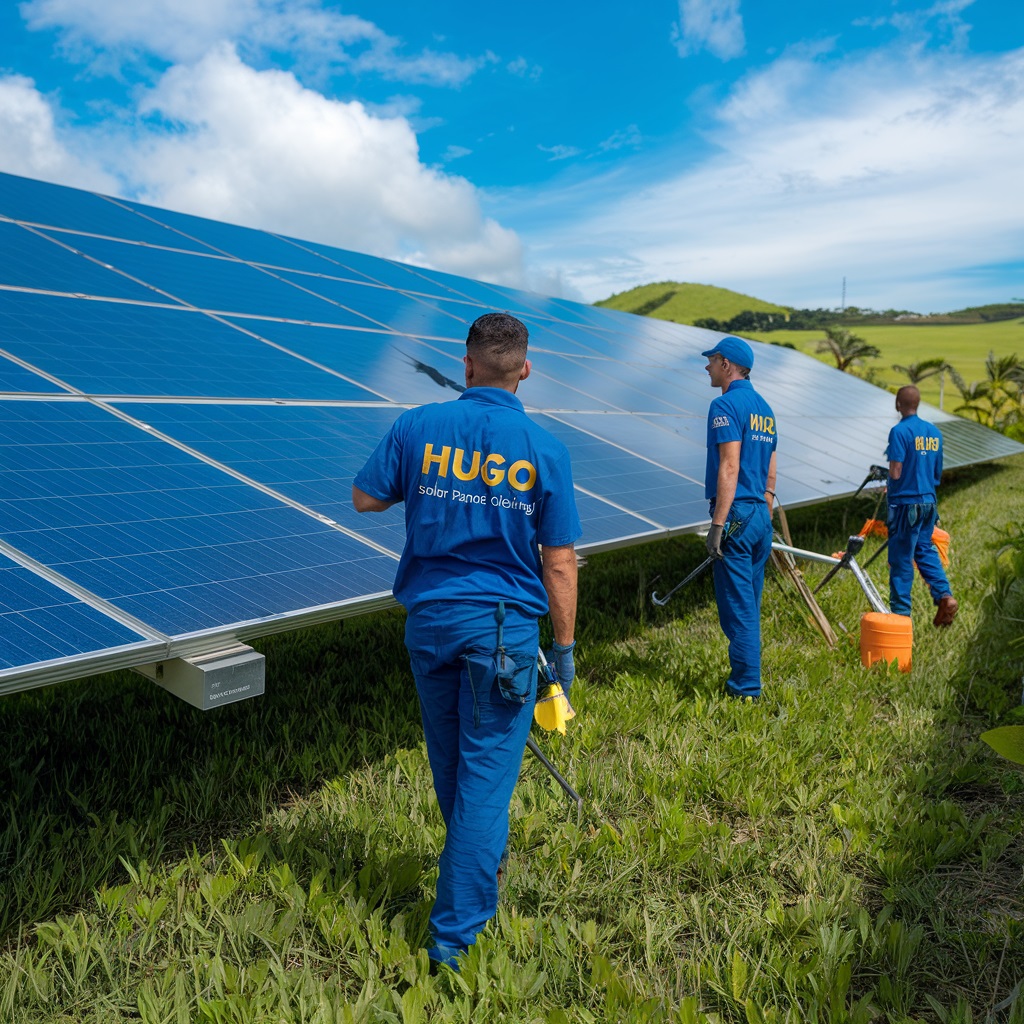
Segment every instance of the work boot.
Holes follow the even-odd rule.
[[[936,612],[933,623],[936,627],[941,627],[951,625],[955,618],[958,610],[958,601],[951,595],[945,595],[939,599]]]

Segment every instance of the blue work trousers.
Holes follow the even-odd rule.
[[[761,691],[761,635],[760,616],[765,567],[770,554],[773,532],[766,502],[753,500],[733,501],[726,525],[727,538],[723,542],[724,558],[713,562],[715,593],[721,627],[729,641],[730,676],[726,686],[728,693],[740,697],[758,697]]]
[[[447,831],[444,848],[440,857],[436,899],[430,916],[431,958],[457,967],[456,957],[467,950],[498,908],[498,872],[508,840],[510,802],[519,774],[536,700],[539,629],[537,618],[507,606],[503,625],[504,665],[496,663],[497,631],[494,605],[441,602],[411,612],[406,619],[406,643],[418,693],[434,788]]]
[[[911,594],[915,561],[935,603],[952,592],[932,537],[937,520],[937,509],[934,503],[889,505],[888,514],[888,560],[890,579],[890,611],[894,614],[911,616]]]

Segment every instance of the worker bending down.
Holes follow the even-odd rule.
[[[915,562],[931,593],[936,612],[933,622],[935,626],[948,626],[954,621],[958,607],[931,536],[938,520],[936,490],[941,480],[943,457],[942,436],[935,426],[917,415],[920,399],[919,388],[908,384],[897,391],[895,406],[902,419],[889,431],[887,453],[889,472],[887,491],[888,517],[888,559],[890,575],[890,609],[893,614],[911,616],[911,592]]]
[[[536,697],[539,617],[550,611],[554,637],[552,659],[557,679],[567,691],[574,675],[577,564],[574,545],[581,533],[568,452],[561,443],[527,417],[515,391],[530,374],[527,327],[509,314],[491,313],[478,318],[469,329],[464,360],[466,389],[456,401],[414,408],[398,418],[354,480],[353,503],[358,512],[379,511],[405,501],[406,541],[394,583],[394,596],[407,609],[406,642],[419,699],[434,788],[447,831],[430,920],[430,960],[454,967],[497,910],[499,876],[509,834],[509,807],[527,741]]]
[[[748,380],[755,356],[748,343],[729,335],[701,354],[708,358],[706,368],[712,385],[723,393],[712,400],[708,414],[705,488],[712,518],[706,544],[713,561],[714,584],[720,624],[729,641],[730,676],[726,684],[727,693],[735,698],[755,700],[761,693],[761,639],[760,616],[765,567],[771,551],[773,533],[771,523],[776,473],[777,430],[773,411]]]

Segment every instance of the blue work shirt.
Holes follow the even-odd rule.
[[[771,455],[778,445],[774,413],[768,404],[754,389],[749,380],[739,379],[731,382],[726,391],[711,402],[707,422],[707,454],[705,484],[706,497],[710,500],[716,497],[720,457],[718,445],[726,442],[741,441],[739,469],[735,501],[764,500]]]
[[[406,542],[395,580],[393,595],[409,610],[434,601],[506,602],[539,617],[549,610],[538,547],[573,544],[582,533],[575,502],[569,455],[564,445],[528,417],[514,393],[494,387],[470,387],[456,401],[428,405],[405,412],[392,426],[354,480],[355,486],[378,500],[405,502]]]
[[[899,479],[890,478],[887,485],[887,500],[890,505],[936,503],[936,489],[941,480],[943,456],[942,435],[934,425],[914,414],[905,417],[889,431],[887,457],[890,462],[899,462],[903,465]]]

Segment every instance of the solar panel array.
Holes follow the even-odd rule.
[[[699,353],[716,337],[709,332],[487,284],[334,248],[0,173],[0,691],[212,649],[226,639],[243,639],[387,604],[404,533],[401,508],[361,517],[350,508],[350,482],[385,430],[405,408],[458,397],[467,325],[485,310],[509,310],[529,324],[534,372],[519,392],[531,416],[566,443],[571,453],[584,535],[579,549],[594,551],[694,530],[708,520],[703,491],[706,410],[712,395]],[[786,348],[756,344],[755,383],[773,405],[780,427],[778,497],[793,506],[851,492],[882,455],[893,412],[891,395]],[[998,434],[932,410],[946,437],[948,466],[1024,451]]]

